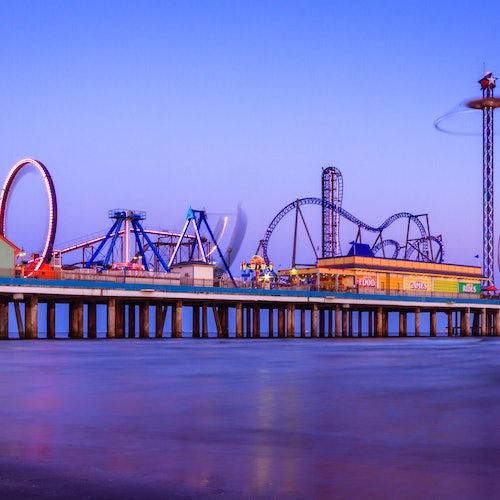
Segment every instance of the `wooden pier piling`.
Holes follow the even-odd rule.
[[[127,336],[131,339],[136,337],[136,307],[135,303],[128,303],[128,323]],[[89,310],[89,336],[90,334],[90,308]],[[95,323],[95,311],[93,314],[94,318],[93,320]]]
[[[269,306],[268,311],[268,337],[273,339],[274,335],[274,308]]]
[[[27,339],[34,339],[38,338],[38,297],[35,295],[30,295],[26,298],[25,305],[25,316],[26,332],[25,334]]]
[[[8,339],[9,335],[9,320],[8,301],[1,297],[0,302],[0,339]]]
[[[56,304],[52,301],[48,301],[46,305],[47,308],[46,313],[46,321],[47,339],[55,339],[56,335],[56,319],[55,308]],[[0,304],[0,326],[1,324],[1,310],[2,308]]]
[[[243,307],[242,302],[237,302],[236,304],[235,321],[236,325],[235,330],[236,338],[242,338],[243,336]]]
[[[292,302],[287,305],[287,338],[291,338],[295,336],[295,306]]]
[[[149,301],[144,301],[139,304],[139,337],[142,339],[149,338]],[[109,312],[108,315],[109,318]]]
[[[311,337],[313,338],[317,338],[318,336],[318,308],[317,304],[313,304],[311,311]]]

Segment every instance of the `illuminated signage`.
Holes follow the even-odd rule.
[[[412,281],[409,283],[410,289],[412,289],[422,291],[427,291],[428,289],[428,283],[424,282],[420,280],[414,280],[416,281]]]
[[[419,276],[408,276],[405,281],[405,289],[410,291],[423,292],[430,292],[432,288],[432,282],[430,278],[423,277]]]
[[[481,287],[479,283],[466,283],[460,282],[458,283],[459,287],[459,293],[466,293],[479,294],[481,291]]]
[[[364,275],[362,276],[358,276],[357,279],[357,283],[359,287],[364,287],[375,288],[377,285],[377,281],[375,276],[371,275]]]

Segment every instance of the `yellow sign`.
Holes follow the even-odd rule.
[[[422,292],[432,292],[432,282],[431,278],[420,276],[407,276],[405,279],[405,289],[409,291]]]
[[[458,289],[458,285],[456,280],[448,279],[435,279],[433,285],[433,291],[440,293],[457,293]]]

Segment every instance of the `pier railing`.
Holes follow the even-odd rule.
[[[261,282],[239,279],[235,279],[234,283],[229,279],[224,277],[220,279],[209,279],[195,278],[174,272],[169,273],[134,270],[108,270],[100,273],[94,269],[85,269],[80,268],[71,270],[61,269],[55,270],[52,277],[57,280],[86,281],[93,281],[97,282],[163,285],[178,285],[200,287],[242,288],[245,289],[287,291],[317,291],[335,293],[344,293],[368,295],[379,295],[437,297],[453,299],[458,298],[475,298],[498,299],[500,295],[489,293],[476,294],[472,293],[464,293],[421,291],[414,290],[408,291],[397,289],[380,289],[336,286],[331,284],[325,285],[309,284],[305,283],[295,284],[285,282],[259,281]],[[14,277],[14,271],[6,269],[0,269],[0,277]],[[17,275],[20,280],[37,278],[29,278]]]

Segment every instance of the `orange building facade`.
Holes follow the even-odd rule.
[[[293,284],[314,284],[322,290],[355,291],[362,293],[404,293],[410,295],[457,295],[478,296],[481,292],[481,281],[483,277],[480,267],[448,264],[442,264],[372,257],[356,256],[318,259],[316,267],[280,270],[280,276],[288,276]]]

